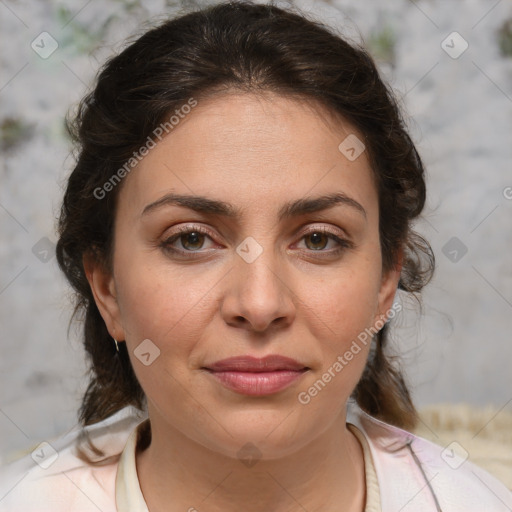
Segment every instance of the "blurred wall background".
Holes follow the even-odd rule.
[[[423,218],[415,228],[431,242],[437,258],[437,273],[423,294],[424,310],[420,316],[414,303],[399,297],[406,309],[395,321],[394,347],[400,352],[418,406],[442,402],[493,405],[496,410],[512,410],[512,138],[512,3],[498,0],[397,0],[393,2],[332,0],[328,2],[292,2],[354,40],[364,39],[407,112],[410,130],[427,167],[428,202]],[[87,382],[86,366],[76,327],[67,332],[72,306],[70,292],[57,267],[54,252],[56,237],[54,229],[64,184],[73,162],[63,124],[64,113],[84,95],[103,61],[122,47],[123,40],[184,6],[205,5],[210,2],[88,0],[67,1],[4,0],[0,2],[1,71],[0,78],[0,230],[0,455],[42,441],[65,431],[76,424],[80,396]]]

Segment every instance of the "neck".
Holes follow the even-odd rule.
[[[208,449],[167,424],[152,421],[152,439],[149,447],[136,455],[137,471],[142,492],[150,512],[200,511],[225,512],[244,510],[251,512],[302,510],[317,512],[363,512],[365,500],[365,480],[363,452],[359,442],[346,427],[344,412],[329,428],[302,448],[285,457],[270,460],[258,459],[251,463],[232,458]]]

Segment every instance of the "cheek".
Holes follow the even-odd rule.
[[[159,257],[155,258],[154,254],[150,257],[142,252],[138,254],[126,251],[120,246],[116,258],[116,289],[121,318],[128,344],[133,349],[143,340],[148,338],[161,349],[186,347],[189,340],[196,340],[204,326],[200,323],[208,320],[208,314],[204,312],[205,302],[211,302],[211,291],[217,281],[206,272],[202,274],[191,266],[178,271],[170,269],[169,265],[162,264]]]
[[[182,392],[182,386],[186,386],[190,376],[184,363],[204,328],[197,318],[197,309],[205,292],[197,288],[187,287],[182,275],[172,275],[135,259],[120,258],[118,267],[123,269],[116,274],[118,297],[122,323],[125,333],[125,338],[132,365],[137,378],[148,397],[158,397],[162,391],[179,396]]]
[[[331,407],[333,414],[339,411],[356,386],[366,365],[373,332],[370,329],[373,324],[377,301],[377,291],[374,283],[368,276],[369,269],[360,273],[355,272],[345,276],[341,275],[329,282],[329,286],[310,292],[303,308],[304,314],[309,315],[308,325],[313,327],[312,334],[321,346],[321,365],[302,386],[297,396],[298,403],[305,406],[310,415],[325,415],[326,407]]]
[[[310,281],[302,284],[299,293],[306,310],[309,309],[315,313],[324,325],[331,337],[335,337],[341,341],[356,336],[359,332],[373,323],[378,304],[379,280],[380,273],[376,272],[372,266],[362,265],[358,268],[343,269],[332,274],[329,279],[322,280],[313,287]]]

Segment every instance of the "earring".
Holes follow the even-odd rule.
[[[114,338],[113,338],[114,340],[117,352],[119,352],[119,350],[118,341]]]

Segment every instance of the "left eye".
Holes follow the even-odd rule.
[[[318,251],[324,249],[327,244],[331,240],[335,242],[339,245],[344,245],[345,241],[341,239],[333,233],[325,230],[318,229],[305,234],[304,234],[301,240],[303,239],[306,241],[311,239],[311,244],[305,243],[306,247],[314,251]]]

